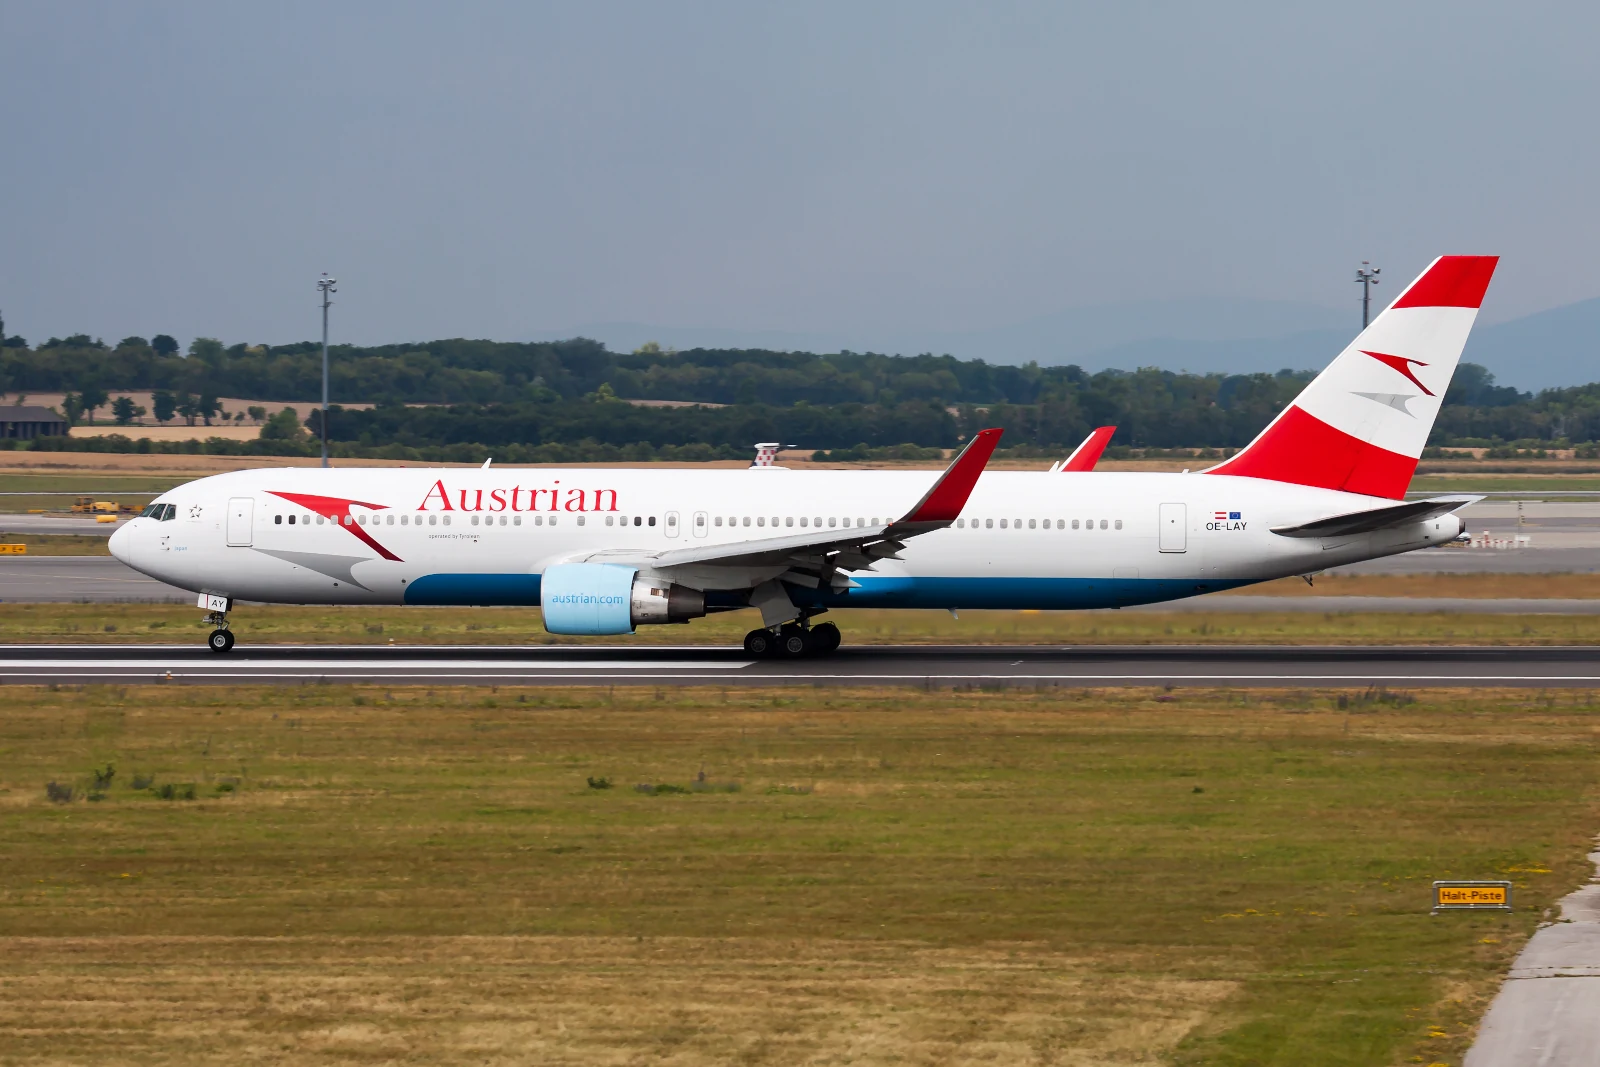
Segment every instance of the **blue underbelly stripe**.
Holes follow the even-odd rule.
[[[487,606],[537,606],[540,602],[540,575],[521,573],[502,574],[444,573],[427,575],[416,579],[407,586],[404,598],[406,604],[426,605]]]
[[[791,598],[799,607],[955,608],[1016,610],[1023,609],[1058,610],[1118,607],[1161,602],[1253,584],[1250,580],[1221,580],[1106,578],[1040,578],[898,577],[859,575],[859,588],[836,593],[788,586]],[[540,575],[521,573],[492,574],[446,573],[422,576],[408,585],[404,599],[406,604],[472,606],[538,606],[540,599]],[[708,602],[729,603],[730,594],[708,594]],[[742,600],[742,594],[731,594],[731,600]]]
[[[1110,608],[1168,601],[1255,583],[1248,580],[1145,579],[1139,578],[908,578],[864,575],[855,577],[860,587],[839,592],[791,589],[791,596],[800,606],[1070,610],[1075,609]]]

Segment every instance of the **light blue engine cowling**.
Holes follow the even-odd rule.
[[[705,614],[704,593],[657,579],[639,576],[636,568],[615,564],[572,563],[549,566],[542,575],[540,588],[541,610],[547,632],[568,635],[609,635],[633,633],[635,625],[685,621]]]

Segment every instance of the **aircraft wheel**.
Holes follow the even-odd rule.
[[[838,649],[842,640],[842,634],[836,624],[830,622],[826,622],[811,628],[810,633],[813,651],[820,655],[827,655]]]
[[[775,651],[777,640],[771,632],[765,629],[757,629],[749,632],[744,639],[744,649],[748,655],[755,657],[765,657],[771,655]]]
[[[787,659],[802,658],[812,651],[812,643],[809,633],[797,626],[785,626],[778,637],[777,642],[778,654]]]
[[[222,629],[213,630],[208,639],[208,646],[213,653],[226,653],[232,650],[235,644],[235,638],[230,630]]]

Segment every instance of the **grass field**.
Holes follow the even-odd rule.
[[[7,531],[0,527],[0,543],[25,545],[29,556],[109,556],[109,535],[99,536],[88,534],[47,534]],[[0,578],[4,577],[4,571],[0,569]],[[0,565],[11,560],[0,560]]]
[[[119,688],[8,690],[0,746],[0,1062],[627,1064],[1456,1064],[1503,970],[1546,907],[1587,876],[1583,858],[1595,828],[1598,710],[1590,693],[977,692],[858,691],[398,689],[318,687],[265,689]],[[1443,877],[1511,877],[1518,884],[1516,914],[1428,916],[1428,881]]]
[[[1257,612],[962,612],[958,620],[944,612],[856,610],[828,614],[844,630],[846,645],[889,643],[1110,644],[1502,644],[1559,645],[1600,643],[1600,616],[1543,614],[1521,615],[1472,615],[1455,613]],[[363,644],[737,644],[760,619],[753,611],[729,612],[683,625],[641,627],[635,636],[582,638],[546,634],[535,609],[495,608],[245,606],[232,611],[229,619],[243,647],[252,643]],[[148,604],[7,604],[0,614],[0,643],[55,642],[202,642],[208,629],[193,606]]]

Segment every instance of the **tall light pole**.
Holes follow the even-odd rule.
[[[1370,267],[1369,261],[1362,261],[1361,267],[1357,269],[1355,281],[1363,286],[1362,306],[1363,316],[1363,330],[1368,326],[1370,317],[1370,287],[1379,283],[1378,276],[1381,272],[1381,268],[1374,268]]]
[[[326,469],[329,465],[328,442],[329,372],[328,337],[328,310],[331,305],[330,295],[336,291],[336,280],[324,272],[316,285],[322,296],[322,379],[321,422],[321,465]]]

